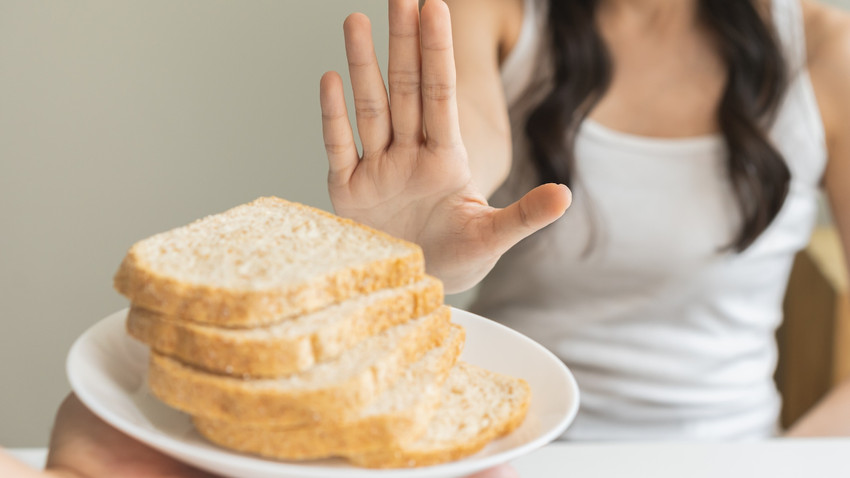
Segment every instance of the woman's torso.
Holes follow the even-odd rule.
[[[515,328],[548,346],[573,369],[582,390],[582,408],[567,437],[577,439],[646,439],[661,438],[736,439],[765,436],[773,432],[779,404],[772,378],[776,357],[773,332],[781,320],[781,303],[793,256],[807,241],[816,216],[818,187],[826,159],[823,129],[805,65],[805,40],[798,0],[773,0],[772,15],[791,74],[791,82],[769,134],[793,173],[789,195],[777,218],[750,248],[739,254],[723,251],[738,230],[737,210],[724,167],[725,149],[722,137],[713,134],[677,139],[659,139],[621,133],[590,119],[582,125],[575,143],[577,180],[574,186],[574,203],[562,219],[509,250],[482,284],[472,310]],[[526,116],[546,91],[538,86],[549,74],[539,57],[545,54],[545,0],[527,0],[520,37],[501,69],[512,124],[514,156],[510,177],[492,198],[493,205],[507,205],[538,184],[522,131]]]

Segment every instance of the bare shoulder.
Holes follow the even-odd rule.
[[[850,13],[843,10],[812,1],[804,0],[803,8],[807,46],[808,68],[816,94],[828,135],[834,137],[838,126],[845,123],[850,116],[850,91],[847,87],[850,76]]]
[[[850,53],[850,12],[811,0],[804,0],[802,4],[804,18],[808,57],[811,63],[823,60],[841,60],[833,55],[845,55],[844,59],[850,59],[846,55]]]
[[[471,41],[478,42],[489,40],[491,45],[498,47],[498,57],[500,62],[508,54],[515,44],[520,34],[523,15],[523,0],[446,0],[452,16],[454,36],[461,41]],[[483,39],[481,35],[486,35]]]

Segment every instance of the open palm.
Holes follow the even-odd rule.
[[[429,272],[442,279],[449,293],[470,288],[488,272],[503,253],[521,239],[558,218],[569,204],[569,193],[565,186],[549,184],[533,190],[519,201],[505,209],[492,208],[474,183],[459,126],[450,18],[447,6],[441,0],[430,0],[424,5],[420,17],[416,0],[389,0],[390,35],[388,76],[389,98],[385,87],[372,42],[369,20],[362,13],[349,16],[344,25],[346,50],[353,92],[357,124],[363,151],[358,152],[346,109],[341,79],[335,71],[325,74],[320,83],[324,138],[330,166],[328,181],[330,197],[337,213],[417,243],[423,247]]]

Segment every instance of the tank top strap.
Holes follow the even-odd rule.
[[[805,24],[801,0],[772,0],[771,4],[774,27],[787,65],[789,82],[783,103],[771,135],[776,143],[782,146],[783,154],[792,172],[792,177],[797,185],[804,183],[817,189],[827,158],[826,136],[820,110],[810,78],[808,68]]]
[[[771,7],[774,27],[789,68],[793,75],[805,69],[807,64],[806,41],[803,15],[800,0],[772,0]]]
[[[547,28],[548,0],[523,0],[523,18],[520,32],[515,44],[500,66],[501,74],[507,102],[511,104],[518,100],[526,91],[535,72],[539,70]]]

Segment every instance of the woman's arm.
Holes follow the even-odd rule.
[[[846,436],[850,436],[850,380],[846,380],[835,387],[815,406],[789,428],[784,436],[791,437]]]
[[[457,73],[457,90],[460,127],[464,143],[468,151],[470,168],[473,179],[485,197],[489,197],[506,178],[510,170],[512,153],[510,127],[500,74],[500,63],[516,41],[522,21],[522,0],[447,0],[452,20],[452,32]]]
[[[809,54],[809,68],[825,127],[829,159],[825,173],[824,180],[834,219],[850,269],[850,87],[850,16],[843,12],[811,3],[805,5]],[[792,437],[837,435],[850,436],[850,379],[837,386],[811,410],[789,429],[787,435]]]

